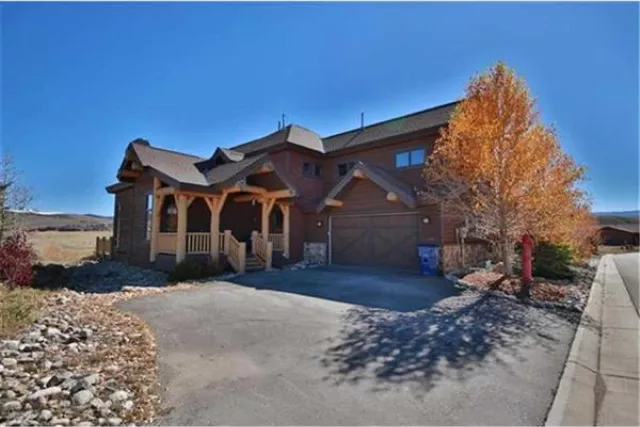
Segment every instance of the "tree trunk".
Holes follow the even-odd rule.
[[[511,255],[512,255],[511,246],[506,230],[502,231],[501,229],[501,241],[502,261],[504,265],[504,272],[506,276],[511,276],[513,273],[513,269]]]

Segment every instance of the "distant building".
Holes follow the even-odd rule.
[[[638,224],[621,224],[619,225],[602,225],[600,228],[600,232],[601,244],[607,246],[617,246],[628,245],[639,246],[639,236],[640,228]]]

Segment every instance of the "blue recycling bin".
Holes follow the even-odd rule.
[[[438,245],[434,244],[419,244],[417,247],[420,265],[420,274],[423,276],[434,276],[438,275],[439,259],[439,249]]]

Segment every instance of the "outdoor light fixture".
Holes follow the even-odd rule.
[[[318,221],[317,222],[317,227],[320,228],[323,226],[323,222],[320,220]]]
[[[422,223],[425,224],[429,224],[430,220],[428,217],[423,217],[422,219]]]
[[[176,206],[172,204],[173,205],[169,205],[166,211],[168,215],[175,215],[177,214],[177,210]]]

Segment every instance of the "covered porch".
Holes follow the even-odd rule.
[[[275,252],[287,258],[290,252],[290,210],[291,200],[296,191],[279,178],[270,161],[243,176],[236,176],[232,184],[217,189],[213,188],[192,188],[176,185],[159,177],[154,177],[149,259],[153,263],[159,254],[168,254],[174,256],[176,265],[190,255],[208,255],[213,262],[218,262],[222,254],[234,270],[244,273],[248,258],[254,258],[267,270],[271,269]]]

